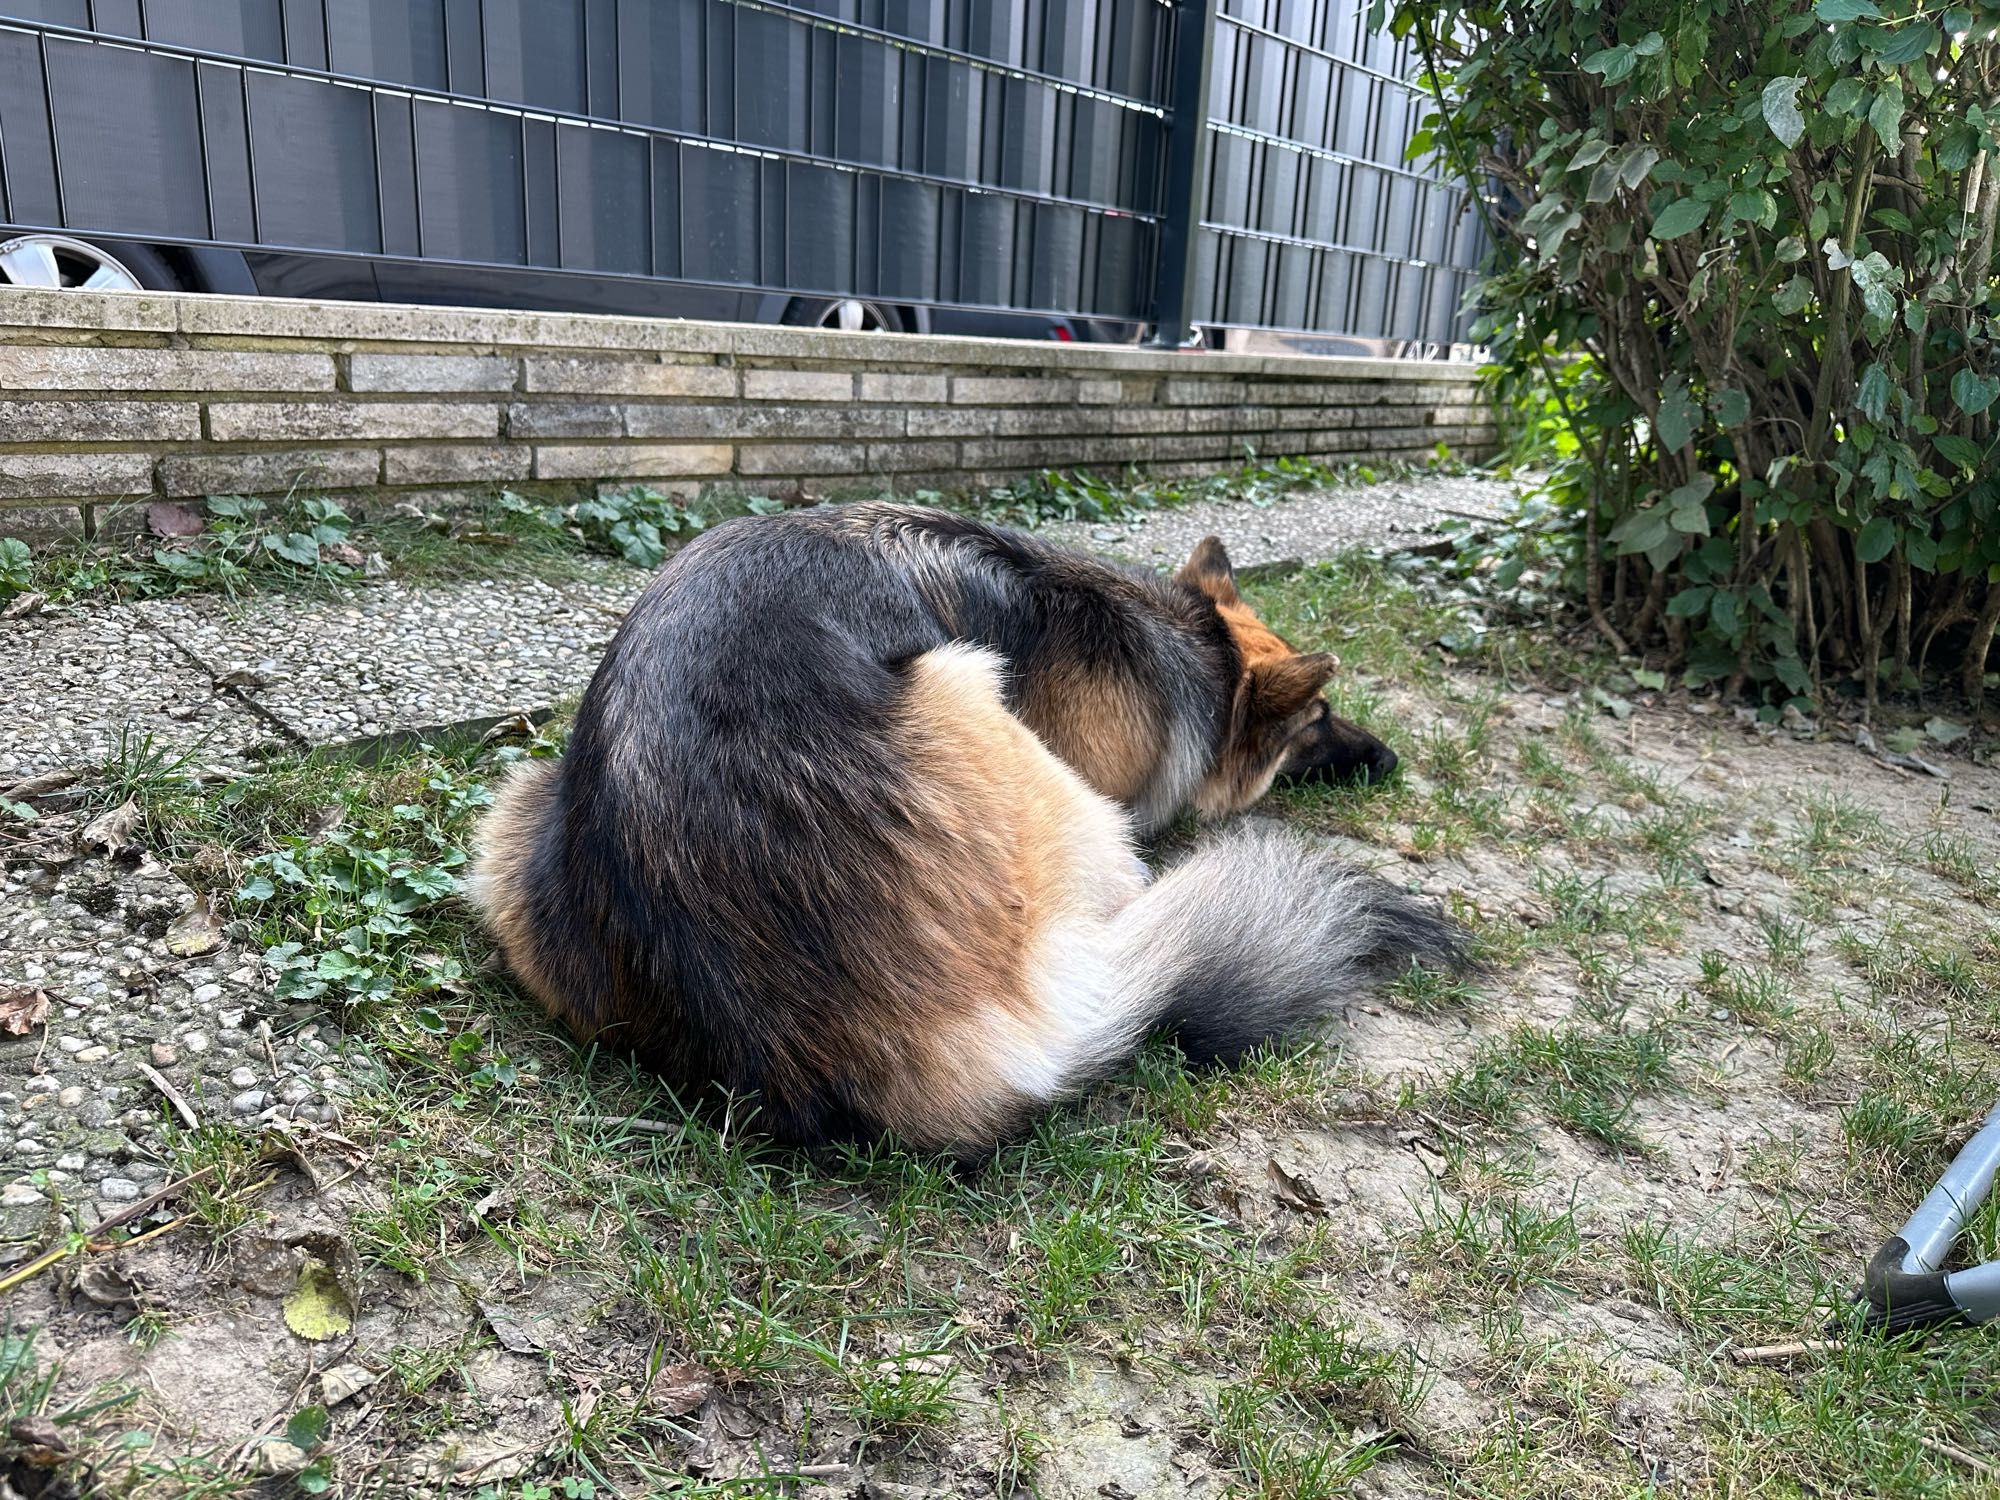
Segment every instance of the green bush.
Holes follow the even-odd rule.
[[[1685,680],[1803,701],[1844,680],[1866,693],[1917,686],[1926,660],[1954,663],[1967,696],[1977,701],[2000,609],[2000,468],[1993,425],[2000,401],[2000,284],[1994,277],[1995,216],[2000,206],[2000,8],[1846,0],[1566,4],[1410,0],[1397,6],[1391,29],[1414,38],[1441,107],[1411,148],[1436,151],[1483,192],[1500,243],[1476,330],[1517,385],[1531,375],[1574,424],[1569,454],[1558,457],[1550,491],[1577,534],[1575,580],[1597,627],[1622,650],[1660,649]]]

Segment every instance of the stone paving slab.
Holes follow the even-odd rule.
[[[248,747],[274,738],[274,729],[227,693],[170,641],[149,627],[141,605],[110,605],[73,613],[49,613],[0,623],[0,790],[19,780],[56,770],[97,764],[116,752],[122,735],[135,744],[149,734],[157,747],[190,752],[201,762],[228,763]]]
[[[166,1098],[145,1069],[166,1080],[201,1123],[331,1122],[348,1088],[322,1027],[287,1022],[267,993],[256,954],[226,944],[200,957],[178,958],[165,945],[169,925],[195,905],[195,893],[152,857],[76,856],[72,839],[58,834],[0,871],[0,1000],[40,994],[47,1002],[46,1021],[21,1037],[0,1032],[0,1181],[0,1270],[33,1250],[57,1197],[82,1205],[86,1213],[107,1214],[160,1185],[167,1165]]]
[[[607,570],[593,578],[557,581],[517,578],[434,585],[387,582],[331,600],[261,596],[220,609],[212,598],[190,596],[142,604],[148,622],[237,689],[304,743],[321,743],[470,722],[549,707],[580,691],[646,576],[632,569]]]
[[[1046,527],[1042,534],[1055,541],[1121,556],[1134,563],[1177,566],[1206,535],[1220,535],[1238,567],[1325,558],[1352,547],[1412,545],[1439,538],[1446,519],[1499,519],[1516,492],[1513,484],[1471,476],[1425,476],[1385,484],[1304,492],[1280,498],[1267,505],[1215,501],[1135,515],[1112,523],[1068,522]]]

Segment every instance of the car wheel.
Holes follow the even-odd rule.
[[[794,299],[786,308],[782,320],[787,325],[820,327],[842,331],[899,332],[911,331],[901,309],[893,305],[860,298],[836,299]]]
[[[32,232],[0,240],[0,286],[49,289],[116,290],[172,289],[180,284],[162,259],[142,246],[119,247],[119,253],[71,236]],[[165,287],[153,284],[164,279]]]

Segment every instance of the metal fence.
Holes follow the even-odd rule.
[[[658,278],[774,291],[1176,323],[1183,299],[1198,323],[1446,342],[1462,336],[1456,311],[1483,247],[1459,189],[1401,160],[1421,107],[1408,97],[1399,45],[1365,30],[1365,0],[1227,0],[1210,21],[1207,0],[525,0],[0,0],[0,220],[12,225],[190,244]]]

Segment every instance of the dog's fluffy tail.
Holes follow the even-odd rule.
[[[1214,837],[1169,869],[1113,919],[1111,933],[1119,1010],[1148,1031],[1170,1029],[1191,1061],[1230,1060],[1267,1041],[1309,1033],[1345,1004],[1417,963],[1454,971],[1472,967],[1466,931],[1436,908],[1285,830],[1249,824]]]

